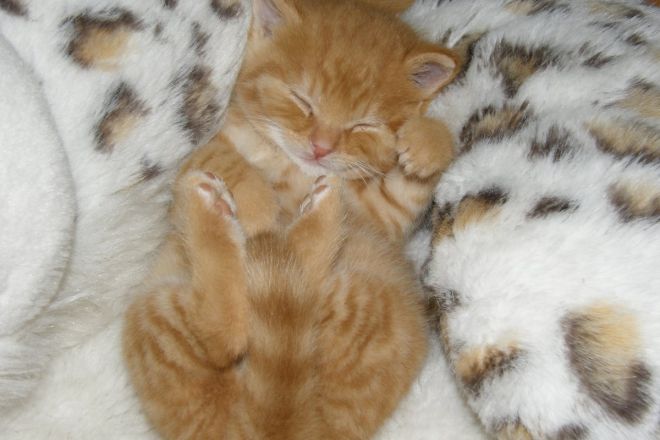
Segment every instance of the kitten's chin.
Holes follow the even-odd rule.
[[[278,144],[280,148],[290,160],[296,164],[304,174],[314,177],[330,174],[333,171],[312,159],[307,159],[302,157],[294,152],[289,148],[281,144]]]

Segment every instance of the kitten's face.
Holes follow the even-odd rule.
[[[254,127],[281,149],[305,172],[313,175],[333,173],[346,178],[356,178],[386,172],[395,165],[397,158],[395,150],[396,131],[404,121],[422,112],[426,104],[454,75],[457,63],[452,53],[423,42],[393,16],[348,0],[255,0],[255,17],[249,50],[237,92],[238,102]]]

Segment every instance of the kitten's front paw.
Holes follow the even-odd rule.
[[[204,239],[215,235],[222,234],[227,230],[239,243],[243,241],[243,234],[236,215],[237,211],[236,205],[231,193],[222,179],[209,172],[193,171],[184,176],[179,188],[180,193],[177,198],[178,213],[175,219],[177,229],[189,240]]]
[[[399,164],[404,174],[422,179],[427,179],[445,170],[453,158],[452,139],[451,134],[445,125],[439,121],[424,117],[417,117],[406,122],[397,133],[397,152],[399,156]]]
[[[311,192],[307,195],[301,204],[300,209],[300,214],[304,214],[310,211],[312,207],[317,206],[319,201],[328,193],[329,187],[326,183],[327,176],[321,176],[316,179],[313,187]]]

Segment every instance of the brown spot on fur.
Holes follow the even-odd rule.
[[[454,80],[457,81],[464,77],[472,62],[474,55],[475,47],[486,33],[487,32],[475,32],[464,35],[452,48],[458,55],[462,61],[459,71]]]
[[[210,75],[210,71],[207,67],[198,65],[193,68],[186,78],[184,88],[184,102],[181,111],[184,127],[189,133],[194,144],[198,144],[213,131],[220,119],[220,105],[217,100],[218,90],[211,81]]]
[[[534,438],[526,427],[518,420],[512,421],[508,420],[503,422],[497,423],[494,429],[496,438],[496,440],[534,440]]]
[[[505,346],[497,346],[491,345],[473,348],[465,351],[460,354],[455,364],[455,370],[466,389],[473,394],[478,394],[485,382],[501,376],[516,367],[516,363],[522,355],[522,350],[514,344],[509,344]]]
[[[118,59],[125,49],[133,31],[140,29],[140,23],[128,10],[114,9],[98,15],[80,14],[68,20],[73,24],[74,34],[67,47],[67,54],[82,66],[88,68],[93,67],[106,70],[115,68]]]
[[[462,199],[457,208],[453,223],[453,232],[465,229],[472,224],[482,221],[487,218],[494,216],[499,211],[495,209],[506,202],[508,197],[504,191],[497,187],[493,187],[482,191],[475,195],[467,195]]]
[[[174,9],[177,5],[178,4],[178,0],[163,0],[163,4],[166,8],[170,9]]]
[[[443,350],[447,353],[451,352],[453,349],[449,332],[448,323],[449,315],[460,306],[460,295],[455,291],[451,290],[447,290],[440,293],[434,292],[428,301],[426,311],[430,321],[431,326],[437,331],[441,341]]]
[[[1,9],[10,14],[16,16],[23,16],[27,15],[27,11],[25,7],[20,0],[0,0],[0,9]]]
[[[497,108],[490,106],[477,110],[468,120],[462,129],[459,138],[463,145],[461,152],[468,152],[477,143],[484,140],[489,140],[498,141],[511,136],[527,124],[531,116],[531,112],[528,108],[528,103],[526,102],[519,106],[515,106],[507,104],[502,107]]]
[[[587,437],[588,432],[586,428],[581,425],[571,424],[565,426],[561,428],[553,438],[555,440],[581,440]]]
[[[551,214],[569,211],[574,211],[578,206],[572,201],[560,197],[548,196],[540,199],[531,211],[527,215],[528,218],[538,218],[545,217]]]
[[[104,153],[110,153],[116,144],[120,142],[131,132],[138,122],[140,118],[147,113],[145,106],[137,97],[132,88],[125,83],[121,83],[113,92],[105,106],[106,111],[97,126],[96,131],[97,150]]]
[[[202,31],[201,26],[198,22],[194,22],[192,26],[192,41],[193,47],[198,56],[204,56],[206,52],[206,46],[209,40],[210,36],[208,33]]]
[[[643,163],[655,163],[660,161],[660,132],[656,130],[652,127],[641,123],[629,123],[621,121],[608,121],[607,123],[598,121],[592,121],[587,127],[590,133],[594,138],[599,149],[604,152],[621,159],[626,158],[639,161]]]
[[[609,1],[590,1],[590,8],[592,13],[604,14],[618,19],[624,19],[641,18],[646,15],[640,10],[623,4],[619,2]]]
[[[436,205],[432,214],[433,226],[433,230],[432,243],[434,246],[439,244],[439,243],[447,238],[453,237],[453,222],[454,220],[452,215],[453,207],[448,203],[441,207]]]
[[[628,423],[635,423],[640,421],[649,409],[650,403],[649,387],[651,378],[650,372],[646,366],[639,358],[642,353],[641,339],[635,316],[618,306],[602,305],[594,305],[582,311],[570,314],[562,321],[571,364],[582,385],[591,398],[597,402],[611,414]]]
[[[235,18],[242,13],[242,7],[240,3],[236,0],[211,0],[211,7],[216,15],[223,20],[227,20]]]
[[[653,221],[660,221],[660,189],[652,185],[637,182],[633,185],[620,183],[612,186],[609,190],[609,196],[611,203],[615,206],[621,217],[626,223],[637,219],[649,219]]]
[[[616,103],[619,106],[636,112],[644,117],[653,118],[660,120],[660,88],[652,83],[641,80],[638,80],[628,89],[626,97]]]
[[[497,67],[502,76],[503,80],[505,93],[509,97],[515,96],[519,89],[526,80],[538,71],[554,65],[558,65],[559,59],[558,54],[548,46],[544,45],[533,47],[501,41],[495,48],[492,54],[491,60]]]
[[[571,141],[571,137],[569,132],[556,126],[552,126],[548,131],[544,140],[542,141],[538,139],[534,140],[528,155],[529,159],[537,159],[551,157],[554,163],[558,161],[574,150],[574,146]]]
[[[559,3],[555,0],[511,0],[505,4],[505,9],[515,14],[522,15],[534,15],[538,13],[545,12],[566,11],[570,10],[569,6],[565,4]]]

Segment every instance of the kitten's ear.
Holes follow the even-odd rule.
[[[452,81],[458,72],[459,68],[459,56],[448,50],[428,52],[411,56],[407,64],[409,67],[409,79],[422,93],[425,97],[429,97],[437,92]]]
[[[269,37],[277,27],[285,23],[290,23],[300,18],[299,14],[291,0],[253,0],[253,27],[262,37]]]

